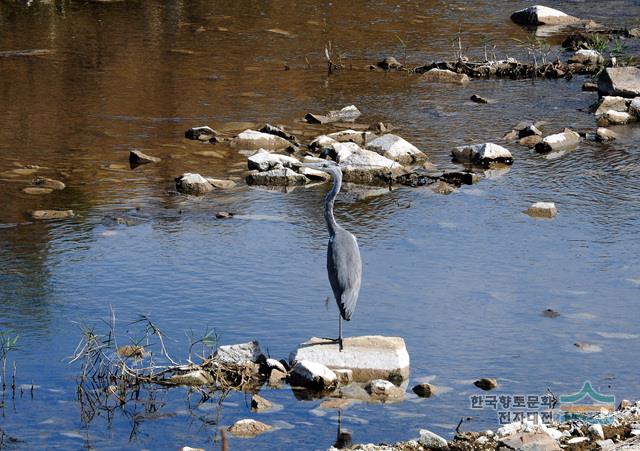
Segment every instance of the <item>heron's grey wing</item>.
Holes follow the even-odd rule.
[[[361,275],[362,267],[359,249],[355,236],[343,229],[338,229],[333,237],[331,237],[328,244],[327,259],[327,267],[329,279],[341,314],[344,319],[349,321],[355,309],[361,283]]]

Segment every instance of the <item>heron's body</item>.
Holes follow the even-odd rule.
[[[342,349],[342,319],[349,321],[355,309],[361,284],[361,278],[362,266],[358,244],[355,236],[337,224],[333,215],[333,205],[342,183],[342,174],[340,168],[335,165],[321,168],[333,176],[333,188],[326,196],[324,214],[329,234],[329,240],[327,250],[327,268],[328,276],[340,313],[339,336],[340,349]]]

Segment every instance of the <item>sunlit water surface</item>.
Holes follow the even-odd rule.
[[[567,126],[579,130],[594,129],[594,118],[586,111],[596,94],[581,92],[582,76],[569,81],[473,81],[465,88],[428,84],[408,74],[369,72],[365,67],[391,54],[403,59],[401,39],[407,43],[408,66],[452,56],[450,41],[460,30],[467,54],[480,58],[482,37],[493,36],[498,57],[527,55],[514,39],[525,40],[528,34],[507,17],[525,1],[320,2],[150,1],[5,3],[0,4],[0,52],[43,49],[44,55],[0,57],[0,331],[19,335],[19,350],[11,354],[23,392],[6,398],[0,428],[18,441],[16,448],[174,449],[184,445],[219,448],[217,430],[245,417],[257,418],[277,428],[252,440],[231,439],[231,449],[326,449],[335,441],[338,411],[319,409],[320,400],[298,401],[288,388],[260,392],[283,408],[262,415],[250,412],[247,395],[233,392],[219,408],[214,400],[201,405],[182,388],[157,392],[158,413],[143,416],[144,405],[132,405],[109,416],[104,410],[85,423],[75,389],[81,366],[69,363],[85,323],[104,333],[113,310],[121,338],[141,332],[129,323],[144,313],[163,329],[173,358],[186,358],[190,330],[196,335],[214,327],[223,345],[257,339],[272,357],[283,358],[308,336],[335,336],[337,317],[324,266],[326,234],[320,205],[327,186],[296,189],[288,193],[248,188],[241,182],[247,162],[236,150],[183,140],[184,129],[203,124],[232,133],[270,121],[304,132],[303,115],[355,104],[364,112],[360,122],[388,121],[397,126],[397,132],[428,153],[434,164],[451,169],[450,148],[461,143],[496,141],[521,119],[544,119],[547,132]],[[404,337],[411,357],[411,382],[430,381],[445,390],[428,400],[409,394],[400,404],[356,404],[342,412],[342,426],[353,432],[354,442],[391,442],[415,437],[425,427],[450,438],[460,418],[473,416],[466,429],[496,428],[496,412],[470,410],[468,397],[479,392],[470,382],[480,377],[497,377],[501,386],[493,394],[572,393],[586,380],[618,399],[639,397],[638,363],[640,274],[638,126],[617,129],[622,139],[607,145],[584,142],[573,152],[550,159],[513,145],[515,163],[510,170],[444,197],[425,188],[344,192],[335,207],[339,221],[358,237],[364,265],[362,290],[354,320],[346,325],[347,335],[378,334]],[[636,1],[555,1],[555,7],[614,26],[632,26],[640,11]],[[194,199],[174,193],[173,178],[185,171],[237,179],[239,187]],[[40,165],[37,173],[65,180],[68,189],[45,196],[31,196],[20,192],[33,176],[11,172],[21,165]],[[33,224],[27,212],[40,208],[72,208],[74,220]],[[535,220],[522,213],[532,201],[555,201],[560,214],[553,221]],[[326,77],[323,49],[329,39],[351,69]],[[126,158],[133,147],[162,158],[162,163],[130,170]],[[475,105],[467,99],[474,93],[496,100],[492,105]],[[580,352],[575,342],[597,345],[602,352]],[[236,218],[218,221],[216,211],[234,211]],[[555,319],[540,315],[547,307],[562,313]],[[629,52],[637,55],[637,43],[627,42]],[[118,225],[113,217],[129,219],[129,225]],[[219,158],[197,153],[216,149]]]

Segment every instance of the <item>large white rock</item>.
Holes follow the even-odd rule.
[[[444,449],[448,448],[447,440],[440,436],[426,429],[420,429],[420,434],[419,443],[428,449]]]
[[[599,77],[598,82],[598,90],[601,95],[629,97],[635,97],[640,96],[640,69],[631,65],[626,67],[616,67],[606,68]]]
[[[598,65],[604,63],[604,58],[598,51],[590,49],[580,49],[573,55],[568,59],[569,63],[580,63],[586,65]]]
[[[628,112],[638,120],[640,120],[640,97],[636,97],[630,103],[628,108]]]
[[[310,150],[318,151],[326,148],[331,147],[332,144],[338,142],[334,139],[326,135],[320,135],[313,140],[309,145]]]
[[[561,25],[577,23],[581,21],[580,19],[569,15],[561,11],[548,7],[540,5],[534,5],[524,9],[515,12],[510,16],[513,22],[523,25]]]
[[[456,161],[463,163],[470,163],[484,165],[488,165],[494,163],[498,163],[511,164],[513,161],[513,157],[510,151],[503,147],[493,143],[486,143],[482,144],[470,145],[457,147],[452,150],[452,155]]]
[[[546,137],[534,147],[537,152],[545,153],[553,151],[555,152],[568,150],[576,147],[580,141],[580,134],[569,129],[565,129],[562,133],[553,134]]]
[[[628,113],[623,111],[608,110],[600,117],[607,122],[606,123],[614,125],[623,125],[628,123],[635,118]]]
[[[298,361],[291,370],[289,377],[290,384],[295,387],[302,387],[315,390],[325,390],[335,388],[338,382],[336,374],[323,364],[310,360],[303,359]]]
[[[250,185],[284,186],[301,185],[307,184],[310,180],[306,176],[295,171],[289,168],[277,168],[267,171],[250,171],[246,178],[246,182]]]
[[[602,425],[598,423],[594,423],[588,427],[588,431],[595,439],[604,440],[604,433]]]
[[[351,142],[359,144],[365,144],[375,136],[372,132],[366,131],[358,131],[349,129],[332,133],[325,136],[339,142]]]
[[[355,143],[351,142],[345,143],[337,143],[332,145],[332,146],[336,153],[336,161],[341,167],[356,166],[368,167],[387,168],[398,168],[402,166],[400,164],[375,152],[369,150],[363,149]]]
[[[291,146],[291,143],[282,137],[253,130],[245,130],[231,140],[231,144],[232,146],[243,149],[265,149],[274,150],[283,149]]]
[[[185,194],[201,195],[213,190],[213,186],[203,177],[199,174],[195,173],[185,173],[175,179],[177,192],[178,191]]]
[[[397,135],[391,134],[386,134],[373,140],[366,147],[392,160],[405,164],[409,164],[421,161],[426,160],[427,156],[415,146]]]
[[[627,111],[627,107],[626,98],[619,96],[603,96],[596,104],[592,105],[591,109],[597,117],[610,110],[625,112]]]
[[[375,379],[370,382],[364,389],[375,399],[381,400],[394,399],[404,398],[405,392],[403,389],[395,385],[391,382],[387,380],[381,379]]]
[[[272,153],[264,149],[260,149],[248,158],[248,168],[251,170],[267,171],[275,168],[286,167],[295,169],[301,166],[301,162],[296,158],[290,156]]]
[[[404,340],[400,337],[370,336],[346,337],[343,341],[344,348],[340,352],[337,343],[324,339],[314,337],[298,346],[290,355],[290,362],[306,360],[320,363],[332,369],[352,369],[354,382],[368,382],[375,379],[387,379],[395,377],[406,379],[409,375],[410,361]]]
[[[259,434],[266,432],[272,429],[272,426],[252,419],[241,419],[228,428],[228,431],[232,434],[239,437],[254,437]]]
[[[230,345],[220,346],[213,356],[213,359],[221,363],[243,365],[250,363],[257,363],[265,359],[258,341],[252,341],[252,342]]]

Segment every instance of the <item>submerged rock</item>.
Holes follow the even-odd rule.
[[[531,148],[533,148],[539,143],[542,141],[542,137],[538,135],[531,135],[522,138],[517,141],[517,144]]]
[[[539,143],[535,147],[535,151],[542,153],[546,153],[554,151],[563,151],[575,148],[580,143],[580,134],[569,129],[565,129],[562,133],[553,134],[546,137]]]
[[[378,67],[385,70],[400,70],[404,68],[402,64],[399,63],[395,57],[386,57],[381,61],[377,63],[377,67]]]
[[[37,210],[33,211],[31,215],[33,219],[37,220],[60,219],[64,219],[74,217],[74,213],[73,210]]]
[[[33,195],[38,195],[49,194],[53,192],[53,189],[49,188],[33,187],[26,187],[22,189],[22,193]]]
[[[61,190],[65,189],[66,185],[62,182],[57,180],[52,179],[43,177],[36,177],[32,182],[33,185],[40,188],[47,188],[55,190]]]
[[[205,177],[206,180],[214,187],[220,189],[230,189],[236,186],[236,183],[232,180],[218,179],[210,177]]]
[[[250,170],[267,171],[277,168],[283,168],[283,167],[295,169],[301,167],[301,162],[296,158],[285,155],[272,153],[264,149],[260,149],[248,158],[248,167]]]
[[[349,105],[337,111],[331,111],[326,115],[322,115],[311,113],[307,113],[303,119],[309,123],[325,124],[335,122],[354,122],[362,113],[353,105]]]
[[[273,408],[273,404],[271,402],[255,393],[252,397],[251,402],[251,409],[255,411],[264,411]]]
[[[443,69],[434,68],[424,73],[423,78],[427,81],[431,82],[460,84],[463,85],[469,83],[470,79],[466,74],[454,72],[449,70]]]
[[[214,189],[213,186],[203,177],[199,174],[195,173],[185,173],[175,179],[177,191],[184,194],[197,195],[203,195]]]
[[[211,128],[207,126],[201,126],[197,127],[193,127],[185,132],[185,136],[187,139],[203,141],[208,141],[215,138],[217,136],[217,132]]]
[[[496,163],[511,164],[513,163],[513,157],[509,150],[503,147],[493,143],[486,143],[482,144],[463,146],[458,147],[452,150],[452,155],[457,162],[464,163],[470,163],[485,166]]]
[[[430,384],[426,383],[422,383],[413,387],[412,391],[417,395],[420,397],[427,398],[431,397],[433,394],[433,388]]]
[[[240,437],[254,437],[260,434],[268,431],[272,429],[272,426],[252,419],[243,419],[238,421],[228,428],[228,431],[234,435]]]
[[[195,370],[189,371],[183,374],[178,374],[171,376],[170,381],[177,385],[198,386],[211,384],[213,381],[210,375],[206,371],[199,369]]]
[[[561,11],[548,7],[540,5],[536,5],[514,12],[511,16],[511,20],[516,23],[522,25],[562,25],[573,24],[581,22],[581,19],[568,15]]]
[[[488,104],[489,102],[489,100],[485,98],[475,94],[473,94],[469,99],[475,103],[484,104]]]
[[[384,156],[385,157],[403,164],[410,164],[426,160],[427,156],[416,147],[399,136],[391,134],[386,134],[373,140],[366,147]]]
[[[291,353],[290,362],[306,360],[320,363],[332,369],[352,369],[354,381],[359,382],[368,382],[374,379],[380,379],[407,378],[409,374],[409,355],[402,337],[366,336],[348,337],[343,340],[344,349],[339,351],[337,343],[320,338],[315,337],[304,343],[300,344],[296,350]]]
[[[632,66],[626,67],[616,67],[606,68],[601,74],[598,80],[598,90],[601,95],[610,96],[635,97],[640,95],[640,69]]]
[[[162,159],[150,156],[140,151],[136,150],[131,150],[129,156],[129,161],[131,165],[139,165],[159,162]]]
[[[231,145],[234,147],[244,149],[261,149],[276,150],[288,148],[291,144],[289,141],[279,136],[248,129],[239,134],[231,140]]]
[[[438,181],[428,186],[433,192],[437,194],[448,195],[456,191],[456,187],[453,185],[442,180],[438,180]]]
[[[266,171],[252,171],[247,175],[246,180],[247,184],[252,185],[261,185],[284,186],[303,185],[309,183],[309,179],[304,175],[297,172],[289,168],[279,168]]]
[[[361,145],[366,145],[370,140],[374,138],[374,134],[368,131],[359,131],[348,129],[350,130],[344,130],[332,133],[326,136],[338,142],[352,142]]]
[[[526,214],[533,217],[544,218],[554,218],[557,214],[557,208],[553,202],[535,202],[526,210]]]
[[[297,362],[293,367],[289,375],[289,381],[292,386],[302,387],[313,390],[326,390],[335,388],[338,382],[336,374],[323,364],[315,361],[303,359],[295,361]]]

